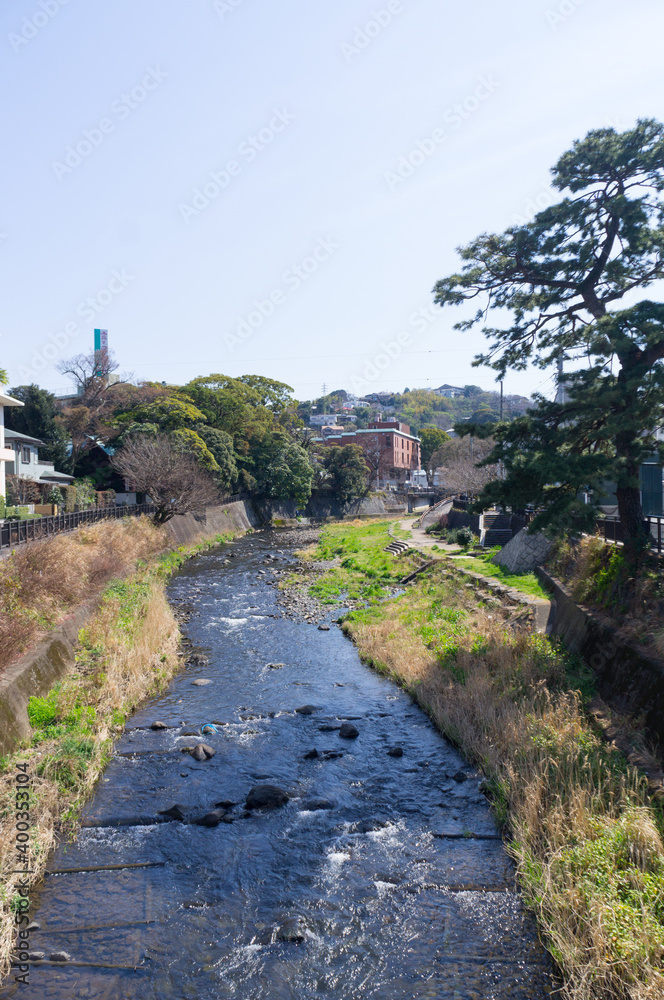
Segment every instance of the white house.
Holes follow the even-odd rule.
[[[13,448],[6,447],[5,440],[4,413],[4,408],[12,406],[24,406],[23,402],[19,401],[5,394],[0,391],[0,496],[6,497],[6,462],[14,462],[14,452]]]
[[[444,384],[432,391],[436,394],[448,398],[457,398],[464,395],[464,389],[460,387],[452,386],[448,384]]]
[[[7,450],[11,449],[11,463],[8,459],[6,472],[27,479],[37,482],[41,485],[60,486],[65,486],[73,482],[74,477],[56,471],[52,462],[40,460],[38,452],[39,446],[44,446],[44,441],[5,427],[4,432]]]

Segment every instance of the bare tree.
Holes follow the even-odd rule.
[[[70,376],[76,384],[77,393],[81,398],[81,404],[91,409],[97,409],[102,403],[111,380],[111,376],[115,376],[113,383],[129,381],[130,376],[126,375],[120,376],[116,375],[118,363],[113,352],[105,348],[87,354],[80,354],[64,360],[57,365],[57,369],[61,374]]]
[[[164,524],[176,515],[205,512],[205,508],[219,504],[220,494],[213,480],[201,467],[194,457],[164,435],[154,437],[140,436],[130,437],[112,461],[114,467],[134,489],[146,493],[157,508],[154,518],[155,524]]]
[[[381,470],[383,466],[385,449],[383,442],[379,439],[370,439],[363,444],[364,460],[368,470],[367,481],[367,491],[379,487]]]
[[[478,493],[490,482],[498,478],[498,467],[494,465],[477,467],[479,463],[492,451],[493,443],[490,439],[482,440],[466,437],[453,439],[444,443],[432,457],[431,464],[436,469],[440,486],[453,492]]]
[[[12,474],[8,474],[6,478],[7,494],[7,501],[9,505],[21,505],[26,504],[41,503],[43,487],[37,482],[28,478],[22,477]]]
[[[118,364],[113,353],[104,348],[89,354],[81,354],[64,360],[57,365],[58,371],[71,377],[75,383],[77,390],[76,398],[62,410],[61,421],[71,438],[72,446],[71,461],[74,468],[82,455],[94,444],[95,438],[106,431],[104,421],[109,412],[109,388],[128,382],[131,376],[127,374],[120,376],[115,375]]]

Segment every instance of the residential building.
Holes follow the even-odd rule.
[[[310,426],[328,426],[336,424],[339,418],[337,414],[312,414],[309,420]]]
[[[411,473],[421,468],[420,439],[410,433],[410,426],[396,421],[377,421],[369,424],[369,428],[329,434],[318,440],[328,446],[344,446],[350,444],[359,445],[363,450],[367,463],[375,478],[375,485],[379,487],[394,486],[402,486],[411,481]]]
[[[461,387],[457,387],[445,384],[433,390],[432,391],[436,394],[448,398],[457,398],[464,395],[464,389]]]
[[[52,462],[48,462],[40,459],[38,453],[39,446],[44,446],[44,442],[39,439],[5,428],[4,433],[7,450],[11,449],[11,460],[7,460],[6,474],[11,474],[37,482],[41,485],[58,486],[65,486],[73,482],[74,477],[56,471]]]
[[[23,406],[24,403],[0,392],[0,497],[6,497],[6,467],[7,463],[13,463],[14,459],[14,450],[6,445],[5,436],[9,432],[5,431],[4,422],[4,408],[14,406]]]

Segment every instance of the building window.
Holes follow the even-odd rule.
[[[29,446],[23,446],[22,451],[22,464],[29,464],[31,460],[31,454]]]

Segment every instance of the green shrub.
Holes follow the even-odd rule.
[[[64,503],[64,498],[62,492],[59,487],[55,486],[47,493],[46,504],[54,504],[59,506]]]

